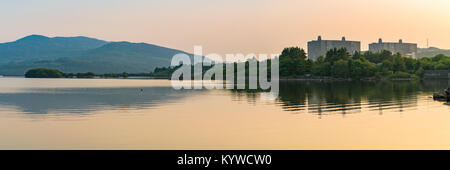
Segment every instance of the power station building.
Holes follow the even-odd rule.
[[[396,42],[383,42],[381,38],[380,38],[378,42],[379,43],[373,43],[369,44],[369,51],[374,52],[379,52],[385,50],[389,51],[395,54],[395,53],[399,53],[404,56],[409,56],[413,58],[416,58],[417,50],[417,44],[413,43],[403,43],[401,39],[400,39],[398,43]]]
[[[308,58],[314,60],[321,56],[325,56],[328,50],[336,48],[338,49],[342,48],[346,48],[349,53],[352,54],[356,52],[360,52],[361,48],[361,45],[359,41],[346,41],[345,37],[342,37],[342,40],[322,40],[321,35],[320,37],[319,35],[317,40],[309,41],[308,44]]]

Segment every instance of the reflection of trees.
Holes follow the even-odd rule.
[[[443,81],[383,81],[365,82],[361,81],[349,82],[313,82],[291,81],[284,81],[280,82],[280,90],[278,100],[284,110],[289,111],[302,112],[306,111],[312,113],[321,115],[324,114],[332,114],[339,113],[344,114],[361,112],[362,108],[375,111],[377,110],[381,113],[385,110],[393,109],[395,111],[403,111],[410,108],[414,108],[417,104],[417,95],[422,92],[431,92],[437,89],[442,89],[448,86],[447,79]],[[243,95],[250,98],[254,102],[259,93],[263,90],[232,90],[235,95]]]
[[[246,103],[255,104],[257,100],[258,101],[261,95],[259,95],[263,92],[268,92],[268,90],[256,89],[237,89],[235,86],[235,89],[231,89],[230,91],[232,92],[232,100],[235,101],[242,101],[246,100],[248,102]]]
[[[277,100],[281,101],[283,109],[287,110],[294,111],[304,110],[306,101],[309,88],[305,88],[309,85],[307,84],[301,84],[289,82],[281,82],[280,84],[279,99]],[[292,95],[292,94],[296,94],[297,95]]]
[[[364,91],[364,86],[359,82],[347,83],[349,82],[335,82],[333,83],[313,83],[308,86],[310,93],[308,99],[308,108],[309,112],[320,114],[325,114],[333,112],[340,112],[344,114],[348,113],[351,111],[359,110],[361,108],[360,103],[362,94]]]
[[[427,92],[432,93],[434,92],[443,90],[443,88],[448,87],[450,87],[450,79],[446,80],[425,80],[421,82],[424,84],[424,91]]]
[[[381,114],[383,110],[394,109],[399,110],[397,111],[402,111],[407,108],[415,107],[417,103],[417,94],[423,90],[423,85],[418,81],[402,81],[398,82],[380,82],[375,84],[373,91],[370,95],[367,96],[369,108],[373,110],[379,110]]]

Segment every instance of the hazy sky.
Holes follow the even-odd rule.
[[[110,41],[126,41],[151,43],[192,52],[194,45],[203,45],[205,53],[279,53],[284,47],[295,46],[306,48],[307,41],[316,39],[318,35],[322,35],[323,39],[340,39],[344,34],[348,40],[361,40],[363,50],[368,49],[367,44],[375,42],[381,37],[385,41],[398,41],[401,37],[404,42],[416,42],[421,47],[426,47],[426,38],[430,39],[430,46],[436,46],[442,48],[450,48],[450,0],[444,0],[0,0],[0,42],[12,41],[30,34],[39,34],[49,36],[73,36],[82,35]]]

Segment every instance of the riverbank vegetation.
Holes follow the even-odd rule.
[[[344,48],[338,49],[332,49],[327,52],[325,56],[320,57],[315,61],[308,59],[304,50],[297,47],[285,48],[279,57],[280,61],[280,76],[283,77],[292,78],[310,76],[317,76],[339,78],[364,79],[367,78],[383,79],[410,78],[419,78],[423,76],[424,70],[445,70],[450,69],[450,57],[441,54],[430,58],[415,59],[401,56],[399,53],[393,54],[389,51],[384,51],[376,53],[368,52],[361,53],[357,52],[352,55]]]
[[[423,75],[425,70],[446,70],[450,69],[450,57],[441,54],[430,58],[415,59],[401,56],[399,53],[394,54],[389,51],[383,51],[375,53],[369,52],[360,53],[358,52],[352,55],[344,48],[338,49],[332,49],[327,52],[325,56],[321,56],[316,60],[309,60],[305,51],[298,47],[290,47],[283,50],[279,58],[280,77],[284,79],[343,79],[347,80],[354,79],[420,79]],[[169,78],[178,67],[163,67],[155,69],[152,75]],[[247,77],[249,62],[245,62],[246,72]],[[209,68],[211,67],[203,67],[203,72]],[[270,59],[267,61],[270,66]],[[237,67],[235,65],[235,75]],[[271,73],[269,68],[268,73]],[[225,78],[225,69],[224,76]]]
[[[399,53],[395,54],[388,51],[383,51],[375,53],[369,52],[360,53],[358,52],[352,55],[344,48],[338,49],[332,49],[327,52],[325,56],[322,56],[315,60],[308,59],[305,51],[298,47],[290,47],[284,49],[279,57],[280,79],[330,79],[361,80],[368,79],[372,80],[377,79],[418,79],[422,77],[425,70],[450,70],[450,57],[442,54],[429,58],[415,59],[401,56]],[[63,73],[58,70],[41,68],[28,70],[24,77],[37,78],[58,78],[62,77],[69,78],[122,78],[135,77],[170,78],[173,72],[181,66],[173,67],[157,67],[154,72],[148,73],[125,73],[96,74],[91,72],[83,73]],[[271,60],[261,61],[256,65],[258,66],[263,62],[267,62],[268,66],[268,78],[270,78],[270,68]],[[202,66],[202,74],[214,66]],[[246,75],[248,78],[249,61],[245,62]],[[228,63],[236,66],[234,72],[237,76],[237,63]],[[223,77],[226,77],[225,66],[223,72]],[[194,66],[192,66],[192,73],[194,70]]]

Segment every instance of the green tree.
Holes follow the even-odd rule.
[[[121,76],[124,78],[126,78],[130,75],[128,73],[124,72],[123,72]]]
[[[281,52],[280,58],[283,57],[288,57],[292,59],[304,60],[308,57],[306,57],[306,52],[302,49],[298,47],[291,47],[283,49],[282,54]]]
[[[325,60],[325,62],[329,62],[333,63],[339,60],[348,60],[350,58],[350,54],[347,52],[346,48],[341,48],[339,49],[335,48],[330,50],[326,53]]]
[[[309,68],[308,64],[305,59],[307,58],[306,53],[304,50],[298,47],[290,47],[284,49],[279,57],[280,65],[280,75],[283,76],[296,76],[303,75],[309,72],[308,68]]]
[[[333,77],[346,78],[349,76],[348,62],[344,60],[339,60],[333,64],[332,69],[332,75]]]
[[[406,70],[406,66],[404,61],[400,54],[398,52],[397,54],[392,57],[394,57],[393,60],[393,69],[394,73],[399,72],[404,72]]]
[[[415,72],[415,63],[416,61],[414,59],[410,58],[403,58],[405,64],[405,68],[408,72],[413,73]]]

